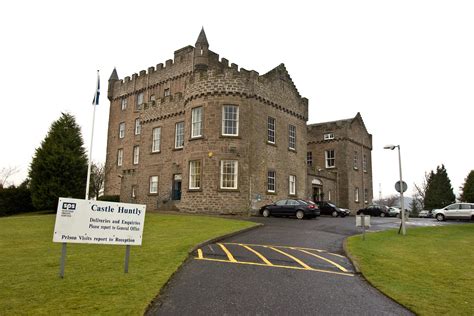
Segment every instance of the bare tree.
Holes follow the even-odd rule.
[[[419,185],[415,183],[414,184],[414,198],[416,195],[416,198],[418,202],[421,209],[424,209],[424,202],[426,194],[426,191],[428,187],[428,182],[430,178],[430,174],[426,172],[425,173],[424,178],[421,184]]]
[[[105,174],[105,165],[106,164],[102,163],[93,162],[91,167],[91,171],[90,184],[89,193],[90,197],[99,197],[100,194],[104,186]]]
[[[0,188],[6,187],[10,185],[11,183],[8,181],[10,177],[19,172],[19,168],[17,167],[5,167],[0,170]]]
[[[388,207],[392,207],[392,206],[396,205],[399,200],[399,196],[397,195],[390,195],[390,196],[383,198],[380,200],[378,200],[374,201],[375,204],[380,205],[384,205]]]

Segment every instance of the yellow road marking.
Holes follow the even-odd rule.
[[[347,276],[354,276],[354,274],[334,271],[325,270],[310,268],[309,269],[300,267],[277,265],[272,264],[271,266],[267,265],[268,264],[250,262],[236,261],[230,261],[221,259],[203,258],[194,258],[197,260],[212,261],[216,262],[231,263],[248,265],[252,265],[270,267],[282,268],[298,270],[309,271],[319,272],[338,275]]]
[[[290,258],[299,264],[306,269],[312,269],[312,268],[297,258],[283,251],[273,247],[267,247],[286,256]]]
[[[272,266],[273,264],[266,258],[261,254],[255,250],[246,245],[242,244],[238,244],[241,246],[242,246],[255,254],[264,262],[268,265]]]
[[[321,259],[333,265],[339,269],[344,272],[348,272],[349,271],[340,265],[328,259],[310,252],[302,249],[296,249],[302,252],[310,255]]]
[[[201,249],[198,249],[198,257],[199,259],[203,259],[203,254]]]
[[[237,262],[233,256],[229,251],[223,244],[219,243],[217,243],[222,249],[226,254],[230,262]]]
[[[300,249],[320,252],[321,253],[325,253],[339,257],[343,258],[347,258],[346,257],[335,253],[328,252],[324,250],[311,248],[300,247],[288,246],[268,245],[254,244],[253,244],[244,244],[250,246],[270,247],[278,248],[295,249],[300,250]],[[234,243],[228,242],[230,243],[222,243],[225,244],[229,244],[238,245],[242,245],[239,243]]]

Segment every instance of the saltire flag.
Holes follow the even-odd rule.
[[[100,82],[99,73],[99,69],[97,72],[97,86],[95,94],[93,100],[92,104],[94,105],[98,105],[99,103],[100,87]]]

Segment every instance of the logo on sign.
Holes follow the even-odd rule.
[[[63,210],[67,211],[65,210],[74,211],[76,208],[76,203],[67,202],[63,202],[62,206],[62,210]]]

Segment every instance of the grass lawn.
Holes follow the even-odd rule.
[[[190,249],[197,244],[214,237],[255,225],[255,223],[210,217],[198,216],[160,215],[151,213],[146,215],[142,246],[132,246],[128,274],[123,273],[124,266],[125,246],[103,245],[68,244],[65,274],[65,279],[58,278],[61,244],[52,243],[55,215],[46,215],[0,218],[0,315],[37,314],[93,314],[142,315],[148,305],[158,293],[160,289],[186,258]]]
[[[407,236],[398,235],[394,230],[367,234],[364,242],[359,235],[350,237],[347,242],[348,250],[359,265],[361,272],[374,286],[403,305],[420,315],[474,315],[474,224],[464,224],[439,227],[412,228],[407,230]]]

